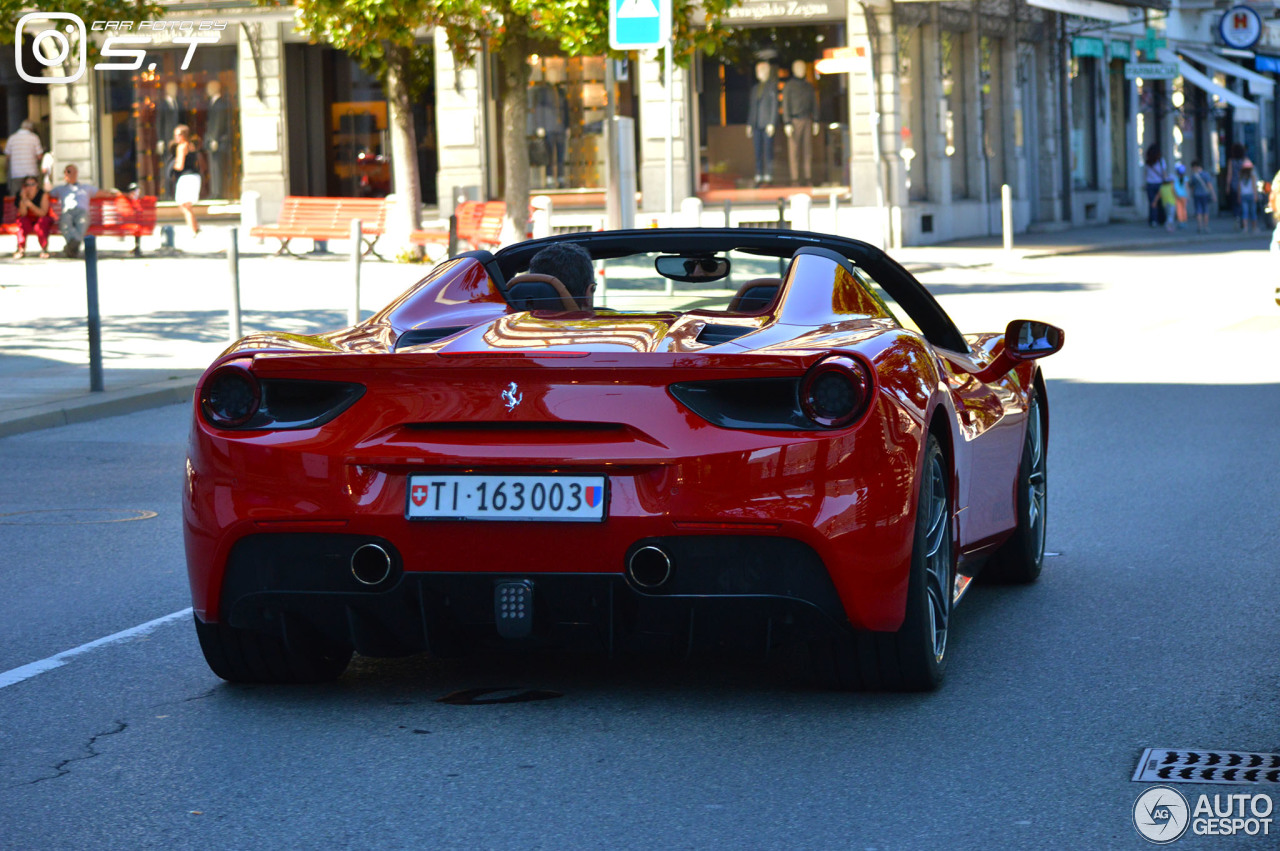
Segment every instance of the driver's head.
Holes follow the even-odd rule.
[[[531,260],[528,272],[554,276],[562,282],[567,290],[584,309],[592,309],[592,295],[595,283],[595,270],[590,256],[586,250],[574,243],[556,243],[541,249]]]

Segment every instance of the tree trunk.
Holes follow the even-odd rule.
[[[506,218],[503,231],[503,243],[525,240],[528,231],[530,179],[527,124],[528,120],[527,93],[532,71],[527,59],[531,49],[528,22],[516,17],[509,23],[499,53],[502,68],[503,86],[502,98],[504,161],[504,199],[506,206]]]
[[[421,192],[417,153],[417,143],[407,76],[410,72],[412,51],[408,48],[387,43],[385,48],[387,73],[386,83],[393,178],[393,190],[397,197],[397,203],[390,214],[397,218],[387,221],[391,237],[406,241],[401,245],[391,247],[399,248],[407,244],[408,233],[420,228]]]

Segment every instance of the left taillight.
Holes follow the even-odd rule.
[[[357,383],[293,379],[259,378],[245,366],[235,363],[216,369],[203,384],[198,406],[205,421],[216,428],[232,430],[282,430],[312,428],[331,421],[362,396],[365,388]]]

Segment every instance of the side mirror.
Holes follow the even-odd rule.
[[[666,278],[683,282],[708,282],[722,279],[728,276],[731,267],[728,258],[711,256],[691,256],[663,255],[655,258],[655,269]]]
[[[1059,351],[1062,347],[1065,333],[1059,328],[1050,324],[1033,320],[1014,320],[1008,324],[1005,334],[1005,351],[1019,361],[1030,360],[1049,356]]]
[[[1007,325],[1003,349],[989,365],[973,375],[981,382],[991,382],[1000,378],[1022,362],[1052,355],[1061,349],[1065,338],[1063,330],[1048,323],[1031,320],[1014,320]]]

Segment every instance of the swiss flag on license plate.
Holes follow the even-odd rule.
[[[411,499],[414,505],[421,507],[427,502],[429,491],[429,486],[425,485],[414,485],[411,490]]]

